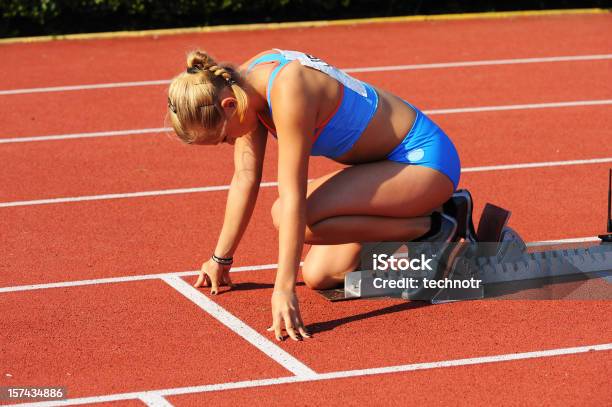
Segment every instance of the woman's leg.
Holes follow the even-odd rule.
[[[358,266],[360,259],[361,243],[348,243],[339,245],[313,245],[307,254],[302,267],[302,276],[305,283],[310,289],[327,289],[340,286],[344,281],[345,274],[354,271]]]
[[[450,198],[455,187],[447,176],[431,168],[388,161],[380,161],[346,168],[319,178],[309,184],[307,195],[307,226],[305,241],[313,245],[305,260],[302,271],[304,280],[309,287],[319,289],[332,287],[342,281],[344,274],[355,269],[359,259],[360,241],[409,241],[422,235],[430,229],[430,213]],[[273,222],[278,227],[279,200],[272,207]]]

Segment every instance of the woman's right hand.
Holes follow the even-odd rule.
[[[229,274],[231,267],[230,265],[222,265],[211,259],[203,263],[197,280],[193,287],[197,288],[203,286],[211,287],[211,294],[216,295],[219,291],[219,286],[223,286],[226,285],[232,288],[234,287]]]

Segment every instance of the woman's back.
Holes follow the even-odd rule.
[[[285,76],[284,80],[302,80],[306,82],[311,96],[318,105],[317,126],[313,135],[312,155],[323,155],[343,163],[352,163],[374,161],[384,157],[398,144],[409,130],[416,113],[397,97],[389,93],[377,89],[366,83],[352,77],[316,57],[295,51],[270,50],[257,55],[240,67],[254,79],[255,85],[271,107],[277,78]],[[274,135],[275,131],[272,117],[269,113],[260,115],[260,120]],[[291,69],[294,73],[280,74],[292,64]]]

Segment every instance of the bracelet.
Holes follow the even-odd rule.
[[[212,260],[222,265],[231,265],[233,262],[233,257],[224,258],[222,257],[217,257],[214,253],[212,256]]]

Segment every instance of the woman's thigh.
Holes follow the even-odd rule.
[[[426,215],[449,199],[454,190],[452,182],[447,176],[434,169],[422,166],[410,165],[389,161],[380,161],[346,168],[319,178],[309,184],[307,196],[307,221],[309,225],[330,217],[348,215],[382,216],[404,218],[416,217]]]
[[[429,214],[449,199],[454,190],[452,182],[447,176],[431,168],[408,165],[387,161],[349,167],[316,179],[309,184],[307,202],[307,224],[312,225],[325,219],[346,215],[381,216],[400,218],[418,217]],[[357,235],[354,243],[335,245],[313,245],[305,259],[302,276],[309,287],[321,289],[333,287],[342,282],[344,274],[354,270],[358,263],[361,245]]]
[[[329,217],[348,215],[381,216],[404,218],[416,217],[428,214],[449,199],[454,190],[452,182],[447,176],[431,168],[388,161],[380,161],[345,168],[318,178],[308,183],[307,196],[307,224],[312,225]],[[274,223],[277,228],[280,209],[280,200],[276,199],[271,211]]]

